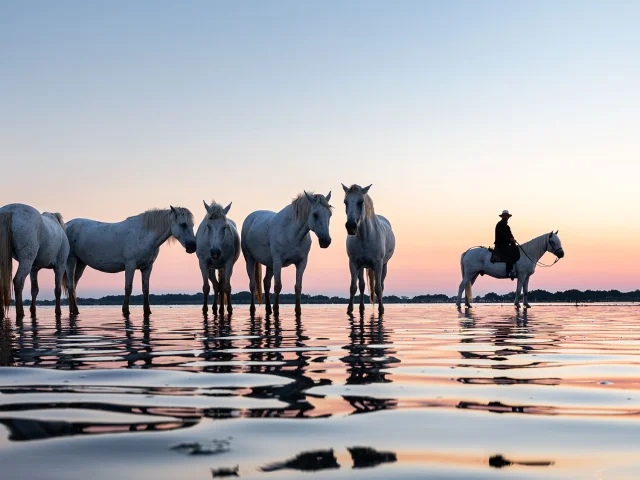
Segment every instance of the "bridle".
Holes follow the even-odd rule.
[[[547,244],[552,246],[554,251],[550,252],[557,256],[555,260],[552,264],[545,264],[539,261],[535,261],[531,258],[520,244],[516,242],[517,245],[529,260],[537,266],[547,268],[554,266],[561,258],[557,255],[563,248],[556,248],[552,243],[551,245],[550,239],[547,239]]]

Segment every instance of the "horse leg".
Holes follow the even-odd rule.
[[[231,285],[231,278],[233,271],[233,261],[229,261],[224,270],[225,272],[225,281],[224,290],[226,294],[227,298],[227,312],[228,316],[231,316],[233,311],[232,305],[231,294],[232,290]]]
[[[281,274],[282,265],[280,261],[274,259],[273,264],[273,269],[275,282],[274,289],[274,301],[273,310],[274,316],[279,316],[279,296],[282,289],[282,285]]]
[[[307,261],[308,257],[303,257],[305,258],[296,265],[296,274],[295,293],[296,299],[295,312],[296,316],[301,316],[301,301],[302,281],[303,275],[307,265]]]
[[[374,268],[375,284],[375,293],[378,298],[378,311],[380,315],[384,314],[384,308],[382,296],[383,295],[382,286],[382,271],[383,269],[381,264],[376,264]]]
[[[63,276],[65,272],[65,264],[61,262],[54,266],[54,295],[56,300],[55,313],[56,316],[60,316],[62,314],[61,307],[61,302],[62,286]]]
[[[26,277],[30,274],[33,264],[33,260],[29,261],[24,261],[20,263],[17,271],[15,276],[13,280],[15,296],[16,314],[16,319],[22,319],[24,316],[24,311],[22,295],[24,284]]]
[[[459,309],[461,306],[462,299],[462,295],[465,289],[466,285],[470,282],[470,279],[466,274],[463,278],[462,282],[460,283],[459,288],[456,304],[456,305]],[[467,301],[465,296],[465,306],[469,306]]]
[[[224,310],[225,304],[224,300],[225,290],[225,277],[226,277],[224,269],[218,269],[218,282],[219,288],[218,286],[219,304],[219,312],[220,316],[224,316]]]
[[[209,278],[213,287],[213,292],[214,290],[213,296],[212,313],[217,316],[218,310],[218,298],[220,286],[219,282],[217,277],[215,268],[209,268]]]
[[[132,292],[133,283],[135,271],[135,263],[125,264],[125,292],[123,305],[122,310],[123,315],[128,316],[130,313],[129,305],[130,301],[130,297]]]
[[[359,310],[362,315],[365,311],[365,302],[364,298],[366,285],[364,274],[365,268],[360,268],[358,272],[358,285],[359,289],[360,301]]]
[[[273,270],[271,267],[267,267],[265,276],[263,282],[265,302],[265,310],[267,315],[272,315],[272,310],[270,296],[271,283],[273,278]]]
[[[382,268],[381,285],[382,292],[384,293],[384,284],[387,273],[387,263],[384,263]]]
[[[141,270],[142,281],[143,303],[143,313],[146,317],[152,313],[150,309],[149,299],[150,285],[150,277],[153,267],[153,263],[146,268]]]
[[[519,309],[520,308],[520,304],[519,299],[523,285],[523,279],[522,277],[518,277],[517,282],[517,286],[515,295],[514,306]]]
[[[210,289],[208,273],[209,269],[207,263],[199,260],[199,265],[201,272],[203,283],[202,289],[204,298],[203,299],[203,304],[202,311],[205,316],[208,312],[208,297],[210,293]]]
[[[38,295],[39,291],[38,280],[38,271],[33,267],[30,273],[31,291],[31,302],[30,311],[31,315],[35,317],[36,313],[36,299]]]
[[[77,302],[77,296],[76,291],[78,283],[83,274],[85,270],[87,265],[79,261],[77,261],[75,268],[75,274],[70,277],[72,278],[67,277],[67,285],[73,284],[73,295],[74,311],[70,313],[74,315],[78,315],[79,313]]]
[[[256,262],[254,258],[247,252],[242,249],[245,257],[247,274],[250,280],[250,295],[251,299],[250,304],[250,315],[255,315],[256,308],[255,306],[256,284],[256,277],[255,268]]]
[[[353,313],[354,305],[354,299],[357,289],[356,282],[358,274],[358,268],[356,264],[350,258],[349,263],[349,267],[351,276],[350,289],[350,299],[349,304],[347,310],[347,314],[350,315]]]
[[[527,276],[524,281],[523,286],[523,302],[525,307],[527,308],[531,308],[531,306],[528,302],[528,287],[530,276]]]

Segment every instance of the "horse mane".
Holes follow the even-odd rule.
[[[224,207],[216,202],[215,200],[212,200],[209,207],[209,213],[207,213],[206,218],[213,220],[223,218],[221,219],[226,219],[226,216],[224,212]]]
[[[154,208],[146,211],[142,214],[143,220],[143,227],[146,229],[160,234],[166,232],[170,227],[172,210],[168,209],[160,209]],[[193,214],[187,209],[183,207],[174,207],[174,208],[178,214],[185,214],[193,223]]]
[[[525,252],[528,256],[538,255],[542,256],[547,249],[548,233],[542,235],[520,245]]]
[[[293,216],[294,220],[299,221],[303,221],[307,219],[311,209],[311,204],[306,197],[305,193],[299,193],[297,197],[292,200],[291,204],[293,212]],[[312,192],[308,192],[311,196],[320,201],[323,206],[328,209],[331,210],[333,207],[329,204],[324,196],[320,194],[315,194]]]
[[[353,193],[358,193],[362,194],[364,198],[365,214],[365,218],[369,219],[375,215],[375,212],[373,202],[371,198],[368,194],[364,193],[362,187],[356,184],[352,184],[349,188],[345,194],[345,199],[348,194]]]

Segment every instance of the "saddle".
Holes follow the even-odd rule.
[[[498,252],[492,247],[488,247],[487,249],[491,254],[490,262],[493,263],[502,263],[506,262],[506,260],[502,258]]]

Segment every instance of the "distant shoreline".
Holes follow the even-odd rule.
[[[596,290],[569,290],[561,292],[550,292],[543,290],[531,290],[529,296],[528,301],[538,303],[629,303],[640,302],[640,290],[621,292],[617,290],[600,291]],[[386,304],[439,304],[455,303],[456,297],[443,294],[425,294],[412,297],[388,295],[383,298]],[[203,301],[203,293],[194,294],[150,294],[150,301],[151,305],[201,305]],[[302,294],[302,304],[348,304],[348,298],[336,296],[316,295],[310,295]],[[123,301],[123,295],[110,295],[99,298],[78,298],[78,304],[87,306],[94,305],[98,306],[121,305]],[[492,292],[474,298],[474,303],[513,303],[515,296],[514,292],[501,295]],[[232,295],[232,302],[237,305],[250,304],[250,292],[242,291]],[[280,294],[280,304],[295,304],[295,294]],[[142,305],[142,295],[133,295],[130,301],[131,305]],[[37,300],[38,305],[54,305],[54,300]],[[365,294],[365,302],[369,304],[369,297]],[[66,306],[67,300],[63,299],[62,303]],[[357,304],[360,296],[356,296]]]

